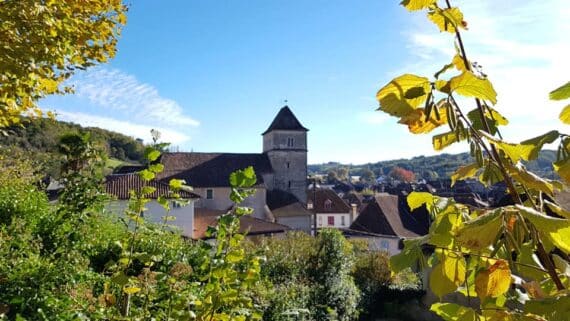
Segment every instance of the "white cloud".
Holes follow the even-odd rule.
[[[383,113],[379,111],[368,111],[364,112],[361,112],[357,114],[357,118],[359,122],[366,124],[373,125],[378,125],[383,123],[387,120],[389,119],[388,115]]]
[[[99,67],[90,70],[71,79],[70,83],[74,86],[76,94],[79,98],[85,98],[98,107],[124,117],[147,123],[153,123],[165,126],[198,126],[200,122],[185,114],[183,109],[176,101],[161,96],[156,88],[149,84],[140,82],[136,77],[116,69],[111,69]]]
[[[157,129],[161,134],[161,141],[177,145],[185,143],[189,141],[190,137],[171,129],[160,127],[156,127],[132,123],[127,121],[122,121],[107,117],[91,115],[82,113],[75,112],[57,111],[57,118],[64,121],[78,123],[84,126],[97,127],[121,133],[136,138],[141,138],[147,143],[151,142],[150,129]]]

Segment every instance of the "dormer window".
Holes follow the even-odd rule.
[[[287,140],[287,147],[293,147],[294,145],[294,138],[290,137],[288,137]]]
[[[329,199],[328,199],[324,202],[324,206],[325,210],[329,210],[330,211],[332,207],[332,201]]]

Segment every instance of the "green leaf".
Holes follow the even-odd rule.
[[[457,231],[456,236],[457,242],[466,248],[477,251],[487,248],[496,240],[497,234],[501,231],[502,223],[502,216],[503,214],[502,209],[497,209],[480,216],[473,220],[464,223],[464,225]]]
[[[505,142],[490,135],[482,130],[478,132],[495,145],[498,149],[502,150],[511,161],[515,163],[522,159],[527,161],[536,159],[544,144],[553,143],[560,135],[558,131],[553,130],[542,135],[523,141],[519,144]]]
[[[433,136],[432,141],[433,146],[436,151],[440,151],[454,143],[459,141],[455,132],[448,132],[436,135]]]
[[[478,319],[476,312],[473,309],[453,303],[435,303],[431,305],[430,310],[434,312],[444,320],[447,321],[477,321]]]
[[[561,219],[548,216],[533,209],[519,205],[516,206],[524,217],[530,221],[537,229],[540,235],[545,238],[565,253],[570,253],[570,220],[566,219]]]
[[[497,104],[497,94],[489,80],[485,78],[480,78],[476,76],[470,71],[464,71],[463,73],[450,79],[449,84],[451,91],[467,97],[473,97],[492,102],[493,104]]]
[[[424,237],[412,238],[403,240],[404,245],[404,249],[398,254],[390,257],[390,268],[393,273],[397,273],[402,271],[408,268],[416,266],[419,261],[423,260],[423,254],[421,246],[426,243],[427,238],[425,235]]]
[[[164,169],[164,165],[159,163],[148,166],[148,170],[149,170],[154,173],[161,173]]]
[[[156,201],[157,201],[157,203],[163,207],[166,211],[170,210],[169,201],[165,197],[161,196],[159,196]]]
[[[549,96],[551,100],[561,100],[570,98],[570,82],[567,82],[567,83],[556,89],[551,92],[550,92]]]
[[[180,190],[183,186],[184,183],[185,185],[185,181],[180,179],[171,179],[169,182],[169,187],[174,190]]]
[[[565,124],[570,124],[570,105],[568,105],[564,107],[559,116],[559,119]]]
[[[147,147],[145,150],[144,156],[148,161],[152,162],[158,159],[158,158],[161,154],[160,151],[157,150],[151,147]]]
[[[564,209],[558,205],[554,203],[549,201],[550,200],[545,199],[544,202],[550,209],[558,215],[564,218],[569,219],[570,219],[570,212]]]
[[[459,180],[463,180],[475,176],[480,167],[477,163],[473,163],[471,164],[459,167],[455,172],[455,173],[451,175],[451,186],[452,186]]]
[[[151,186],[144,186],[141,190],[141,194],[144,195],[146,195],[154,193],[156,190],[156,188]]]
[[[254,186],[257,180],[253,167],[250,166],[242,170],[238,170],[230,174],[229,182],[232,187],[247,188]]]
[[[380,104],[380,108],[379,109],[393,116],[402,117],[407,115],[424,103],[427,98],[427,93],[432,89],[428,78],[418,76],[409,74],[405,74],[394,79],[378,91],[376,97]],[[419,95],[421,90],[423,90],[423,94]]]
[[[539,282],[543,280],[547,275],[546,273],[540,270],[544,270],[544,268],[540,262],[539,258],[535,253],[535,247],[532,242],[525,242],[520,247],[520,251],[517,256],[516,261],[518,263],[523,263],[518,265],[517,266],[518,274],[523,277],[531,280],[535,280]]]
[[[403,0],[400,4],[410,11],[415,11],[424,9],[429,7],[437,2],[437,0]]]
[[[522,145],[534,145],[536,148],[533,149],[526,159],[527,160],[533,160],[538,158],[540,151],[545,144],[553,143],[555,140],[559,138],[560,134],[557,130],[553,130],[544,134],[531,139],[526,140],[521,142]]]
[[[540,300],[532,300],[525,303],[524,308],[524,312],[534,314],[545,317],[549,321],[568,321],[568,317],[570,314],[570,295],[567,293],[555,297],[547,298]]]
[[[459,8],[455,7],[443,9],[438,8],[428,13],[428,17],[433,23],[437,25],[440,31],[445,32],[455,33],[458,28],[463,28],[463,15]]]
[[[138,173],[139,176],[145,181],[150,181],[154,179],[156,174],[146,169],[139,172]]]
[[[547,194],[552,196],[554,192],[554,185],[549,181],[538,176],[533,173],[526,170],[523,165],[519,163],[515,165],[506,164],[505,166],[510,176],[520,183],[525,185],[526,187],[537,191],[541,191]]]

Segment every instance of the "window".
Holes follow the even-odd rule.
[[[322,216],[318,216],[318,226],[322,226],[323,225],[323,221],[322,223],[323,219]]]
[[[335,221],[334,216],[329,216],[327,217],[328,221],[328,226],[334,226],[335,222],[333,221]]]
[[[345,216],[341,216],[341,226],[345,226],[346,222],[345,224]]]
[[[288,181],[288,187],[290,190],[291,186],[291,181]]]
[[[389,242],[386,240],[382,240],[381,243],[381,248],[385,250],[388,250],[389,248]]]
[[[289,168],[290,168],[290,162],[286,162],[286,167]]]
[[[332,206],[332,201],[329,199],[327,199],[324,203],[324,209],[327,210],[331,210]]]
[[[173,201],[171,202],[172,204],[172,208],[181,208],[182,206],[183,205],[179,202],[177,201]]]
[[[294,145],[294,138],[290,137],[288,137],[287,140],[287,147],[293,147]]]
[[[207,189],[206,192],[206,199],[213,199],[213,189]]]

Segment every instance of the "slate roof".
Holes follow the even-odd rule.
[[[288,106],[284,106],[278,113],[269,127],[262,135],[264,135],[273,130],[289,130],[304,131],[308,131],[308,129],[302,126],[302,125],[293,113]]]
[[[291,229],[289,227],[281,224],[269,222],[248,215],[240,217],[240,226],[239,233],[247,233],[247,235],[258,235],[283,233]],[[224,211],[212,210],[201,208],[195,208],[194,227],[193,239],[204,239],[206,238],[205,234],[208,226],[215,226],[219,217],[227,212]]]
[[[400,199],[397,195],[382,194],[376,196],[361,212],[360,214],[350,227],[350,229],[362,231],[376,234],[397,236],[402,238],[422,236],[428,233],[428,214],[424,207],[415,210],[411,212],[408,207],[404,198]]]
[[[328,189],[318,189],[315,191],[311,190],[307,190],[307,198],[308,202],[313,202],[313,212],[320,213],[349,213],[351,210],[351,206],[346,203],[334,190]],[[325,203],[328,199],[332,202],[330,208],[325,207]]]
[[[199,153],[191,152],[189,153],[166,153],[161,156],[160,161],[164,166],[164,171],[157,177],[162,180],[167,180],[173,178],[184,179],[188,185],[195,187],[229,187],[229,177],[231,173],[237,170],[243,169],[249,166],[253,166],[257,177],[257,186],[262,186],[263,182],[262,174],[272,173],[272,168],[267,155],[263,154],[212,153]]]
[[[307,216],[311,216],[312,214],[292,193],[282,190],[271,190],[267,191],[266,198],[266,203],[269,208],[275,217],[284,217]]]
[[[150,186],[156,188],[155,192],[147,195],[148,198],[155,199],[160,196],[170,198],[174,192],[170,188],[168,184],[154,180],[149,182],[142,180],[139,175],[135,173],[129,174],[113,174],[106,177],[105,184],[105,190],[107,194],[117,197],[117,199],[122,200],[129,199],[129,192],[132,190],[138,192],[140,192],[143,186]],[[181,198],[190,199],[200,198],[200,196],[194,193],[187,191],[181,190],[177,192]]]

